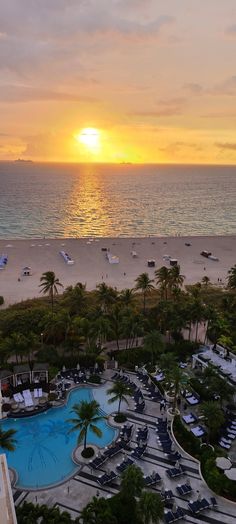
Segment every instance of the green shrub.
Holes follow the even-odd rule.
[[[188,453],[198,459],[200,459],[201,453],[201,449],[199,440],[187,429],[184,426],[181,421],[180,416],[176,416],[174,420],[173,430],[177,441],[178,441],[181,447]]]
[[[101,382],[101,377],[99,375],[95,374],[93,375],[91,375],[89,379],[89,382],[96,384],[100,384]]]
[[[0,296],[0,306],[2,306],[4,304],[4,300],[3,296]]]

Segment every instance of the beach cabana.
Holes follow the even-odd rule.
[[[14,372],[14,380],[15,386],[16,386],[29,382],[31,383],[31,370],[28,364],[21,364],[23,365],[18,365],[14,366],[13,370]]]
[[[33,367],[32,374],[32,382],[35,383],[40,382],[44,382],[48,383],[48,367],[49,367],[47,363],[35,363]]]
[[[4,369],[0,370],[0,389],[2,390],[3,394],[8,390],[9,386],[13,386],[14,384],[14,376],[12,372],[9,370]]]
[[[151,259],[147,261],[148,268],[149,267],[155,267],[155,260],[153,259]]]

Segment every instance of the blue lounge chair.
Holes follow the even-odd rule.
[[[135,462],[130,458],[126,458],[128,459],[125,459],[122,463],[117,465],[116,468],[119,473],[121,473],[126,470],[129,466],[130,466]]]

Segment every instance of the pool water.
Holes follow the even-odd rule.
[[[25,489],[34,489],[47,487],[54,484],[59,483],[74,475],[78,468],[72,459],[72,453],[77,445],[78,432],[67,433],[72,426],[67,420],[74,417],[74,413],[71,412],[73,405],[83,400],[89,401],[95,398],[96,400],[100,399],[102,411],[108,414],[116,409],[116,404],[109,405],[105,387],[93,388],[86,387],[72,390],[69,395],[66,406],[55,408],[50,408],[47,412],[34,416],[21,419],[8,419],[0,423],[4,431],[11,429],[17,430],[15,437],[17,439],[15,452],[7,452],[0,447],[0,452],[6,453],[7,457],[8,465],[16,470],[18,477],[16,486]],[[95,444],[101,447],[108,445],[116,437],[116,430],[107,425],[106,420],[102,420],[98,424],[102,431],[101,439],[91,432],[88,432],[88,444]]]

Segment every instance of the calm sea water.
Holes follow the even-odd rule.
[[[51,237],[116,236],[179,235],[201,235],[234,234],[236,230],[236,167],[227,166],[199,166],[119,165],[80,165],[44,164],[17,162],[15,163],[0,163],[0,238]]]

